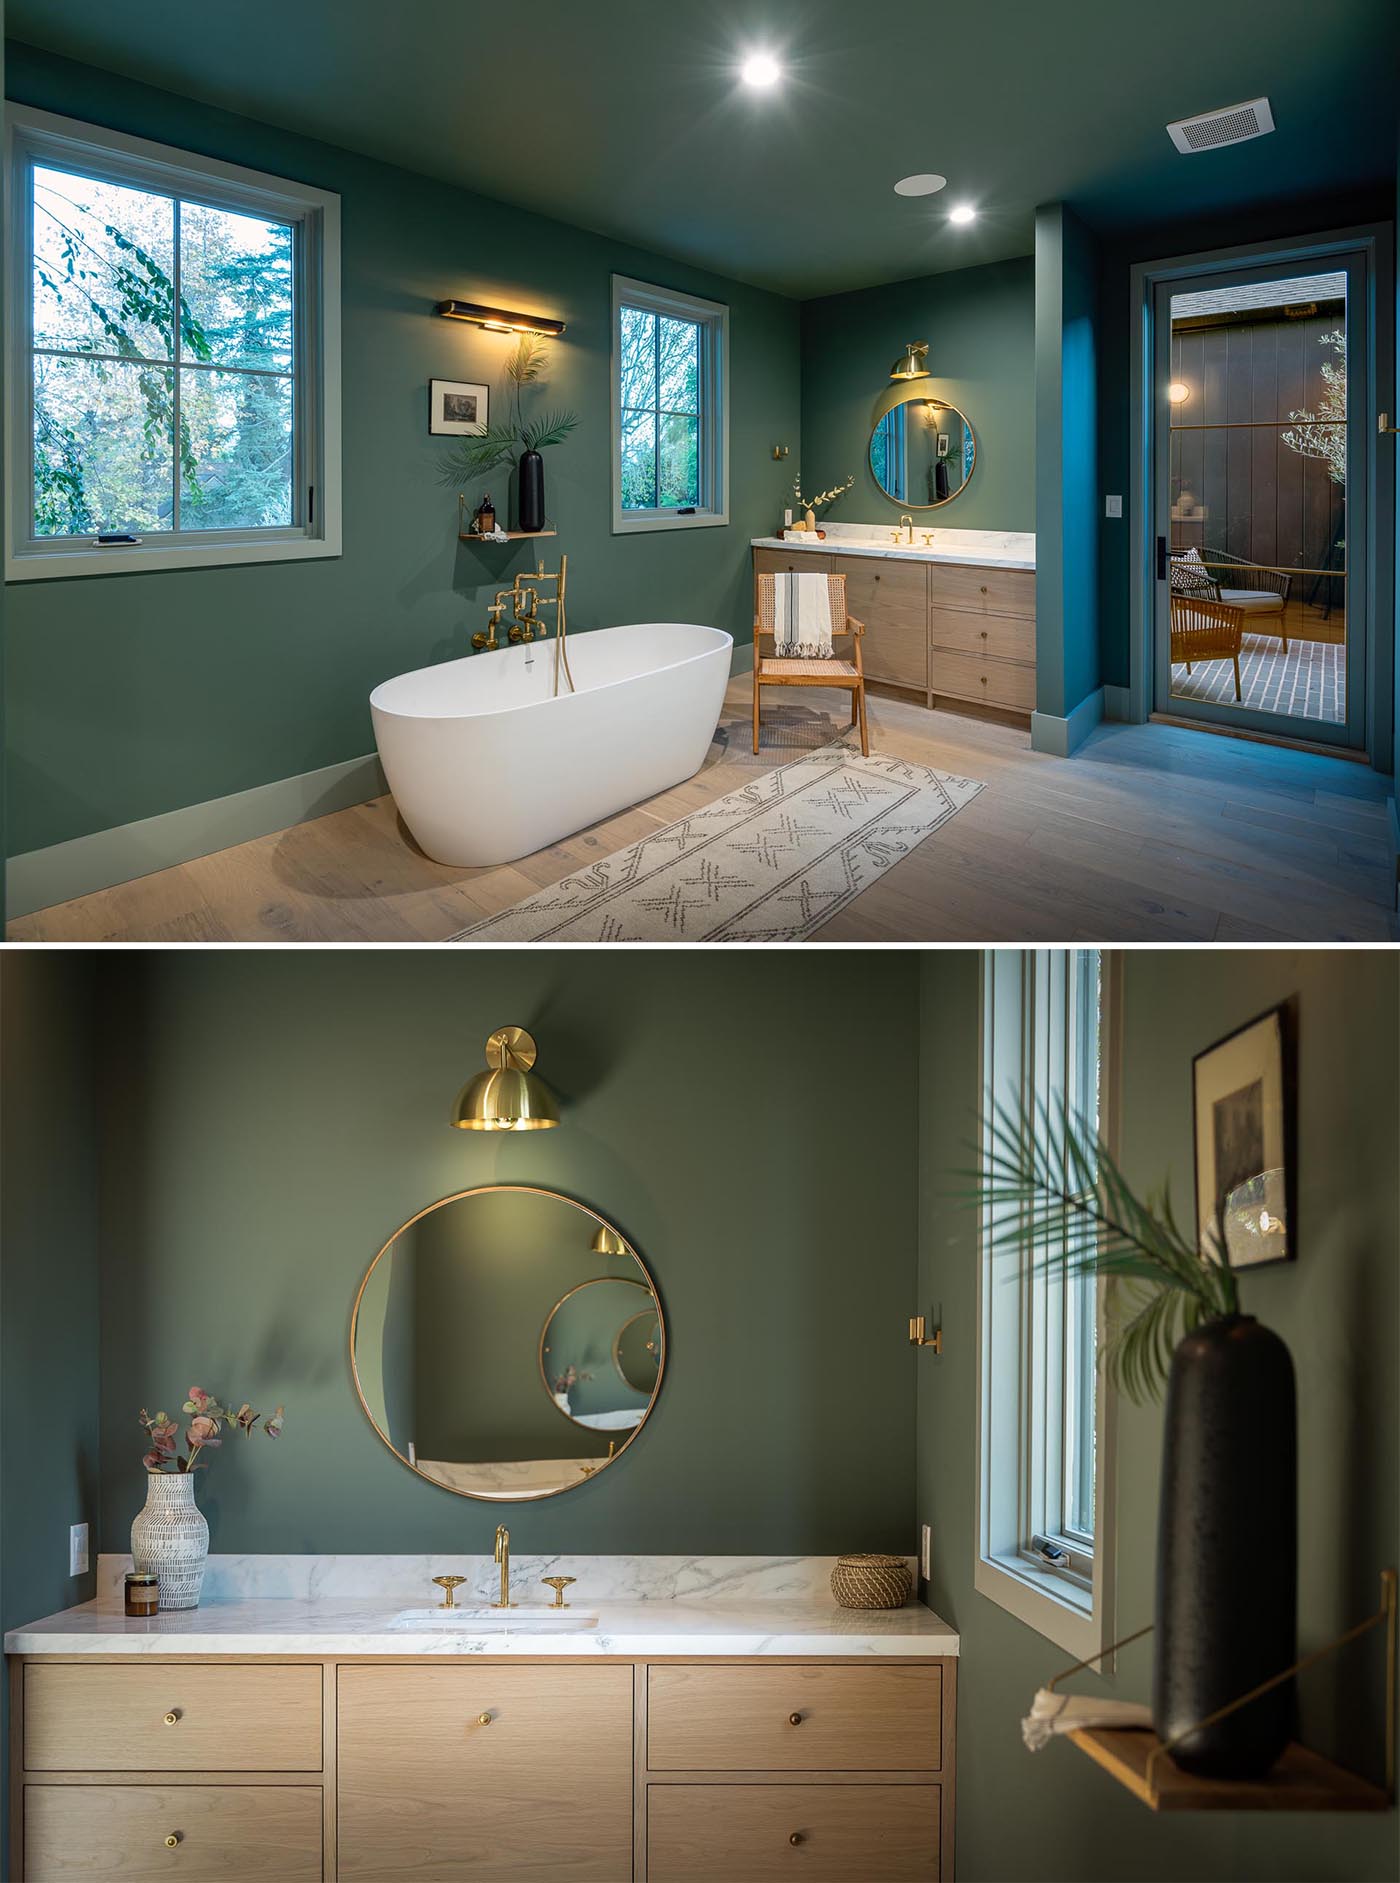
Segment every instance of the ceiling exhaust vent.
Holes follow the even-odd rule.
[[[1272,132],[1275,128],[1271,107],[1266,96],[1169,123],[1166,128],[1176,149],[1185,154],[1232,145]]]

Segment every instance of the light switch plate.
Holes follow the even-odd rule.
[[[920,1550],[920,1572],[922,1577],[927,1583],[931,1578],[931,1526],[924,1523],[921,1527]]]
[[[1121,519],[1123,512],[1121,495],[1105,495],[1105,517],[1110,518]]]
[[[69,1575],[77,1575],[87,1573],[89,1566],[89,1525],[85,1522],[70,1526],[69,1541]]]

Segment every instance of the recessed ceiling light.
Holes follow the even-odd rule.
[[[767,89],[777,84],[782,76],[782,69],[776,58],[766,53],[755,53],[746,58],[740,68],[740,77],[745,84],[755,89]]]
[[[973,206],[966,204],[958,204],[949,212],[949,221],[955,224],[962,225],[971,223],[975,219],[977,212]]]
[[[947,178],[936,173],[917,173],[905,177],[896,182],[893,187],[896,193],[903,196],[912,197],[932,194],[946,187]]]

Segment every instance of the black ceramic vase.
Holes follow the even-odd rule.
[[[1167,1393],[1157,1555],[1153,1724],[1164,1743],[1289,1666],[1296,1660],[1296,1446],[1294,1374],[1286,1344],[1250,1316],[1233,1315],[1206,1323],[1182,1339],[1173,1356]],[[1209,1777],[1258,1777],[1267,1773],[1294,1734],[1295,1688],[1291,1679],[1210,1727],[1190,1735],[1170,1756],[1185,1771]]]
[[[522,531],[535,532],[544,530],[544,466],[541,454],[534,450],[525,450],[519,461],[519,526]]]

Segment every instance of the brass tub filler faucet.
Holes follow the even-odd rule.
[[[494,651],[500,646],[497,631],[507,598],[511,603],[512,623],[507,632],[509,643],[529,646],[537,639],[547,639],[547,625],[540,619],[539,609],[556,608],[556,621],[553,696],[559,697],[561,672],[570,692],[576,691],[567,654],[566,590],[567,556],[562,556],[558,573],[547,572],[542,562],[531,575],[518,574],[510,588],[498,591],[488,615],[488,632],[479,631],[472,636],[472,648],[477,651]],[[539,584],[555,584],[555,594],[540,595]]]

